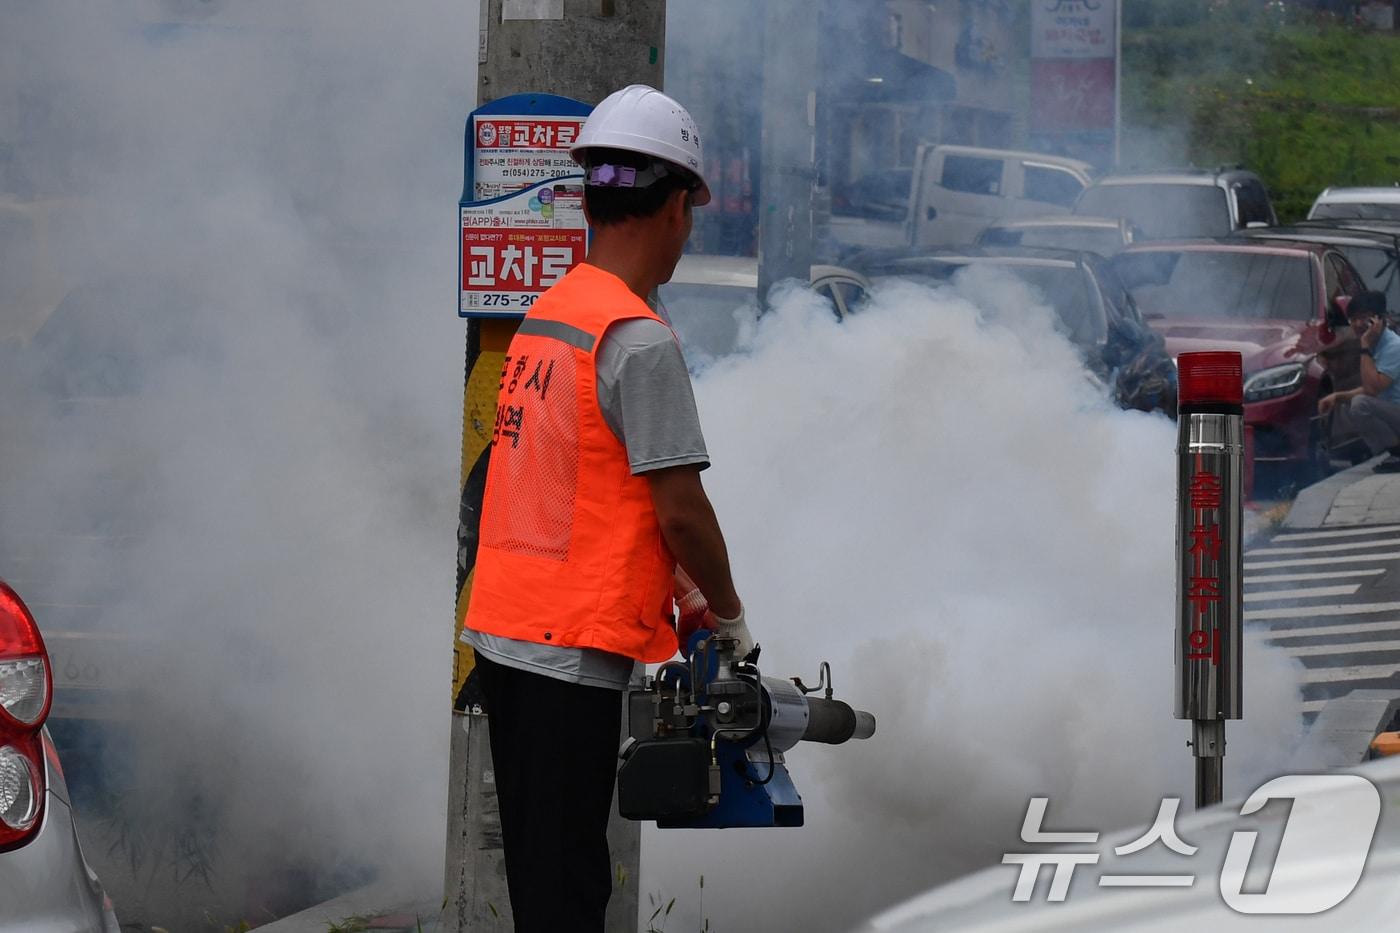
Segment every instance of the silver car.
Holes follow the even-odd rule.
[[[0,933],[118,933],[119,928],[108,897],[83,855],[74,822],[68,790],[56,750],[45,726],[52,699],[51,666],[45,644],[31,613],[13,589],[0,580]]]
[[[758,262],[754,257],[688,254],[681,258],[670,281],[659,288],[661,305],[690,356],[701,362],[725,356],[736,349],[745,322],[756,321],[759,313]],[[837,266],[813,265],[808,285],[814,293],[828,301],[836,318],[843,318],[854,310],[869,289],[869,282],[858,273]]]

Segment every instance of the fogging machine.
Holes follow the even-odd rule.
[[[802,826],[804,806],[787,770],[783,755],[801,740],[831,744],[872,737],[876,726],[874,716],[833,698],[829,664],[822,662],[818,686],[809,689],[799,678],[784,680],[760,675],[757,648],[742,659],[735,657],[739,642],[702,630],[692,635],[686,660],[666,663],[638,689],[627,692],[629,736],[622,746],[617,798],[623,818],[656,821],[661,828],[704,828]]]

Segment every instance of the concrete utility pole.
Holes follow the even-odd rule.
[[[772,285],[787,278],[808,281],[813,254],[812,203],[816,178],[814,136],[820,21],[810,0],[765,0],[764,50],[759,229],[759,295],[765,305]]]
[[[665,0],[482,0],[478,53],[478,105],[515,93],[552,93],[595,104],[616,89],[636,82],[662,87],[665,16]],[[445,890],[449,901],[447,931],[506,930],[512,926],[486,720],[470,671],[475,663],[469,647],[454,640],[454,673]],[[472,320],[467,323],[460,522],[459,529],[457,630],[461,627],[470,595],[485,478],[501,365],[518,322],[509,320]],[[614,861],[614,891],[608,910],[608,931],[632,933],[638,928],[638,873],[640,826],[617,817],[615,808],[609,835]]]

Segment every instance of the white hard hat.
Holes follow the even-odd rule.
[[[575,161],[583,165],[583,151],[596,147],[610,148],[643,154],[685,168],[700,179],[700,188],[695,192],[694,203],[702,206],[712,199],[704,174],[702,141],[697,126],[685,108],[672,98],[650,86],[635,84],[612,93],[594,108],[569,151]]]

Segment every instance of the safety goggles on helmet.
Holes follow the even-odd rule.
[[[571,156],[581,165],[586,165],[588,151],[598,149],[615,149],[637,154],[664,163],[669,172],[692,172],[698,184],[690,188],[692,202],[699,207],[711,201],[711,193],[706,183],[701,135],[692,117],[676,100],[653,88],[643,85],[632,85],[611,94],[597,105],[583,125],[570,149]],[[656,179],[634,178],[630,187],[643,187]],[[691,176],[683,174],[689,186]]]
[[[639,169],[628,166],[605,163],[588,167],[585,180],[587,185],[599,187],[639,188],[648,187],[669,176],[679,178],[688,192],[698,191],[704,184],[694,174],[669,166],[663,161],[653,161],[645,168]]]

